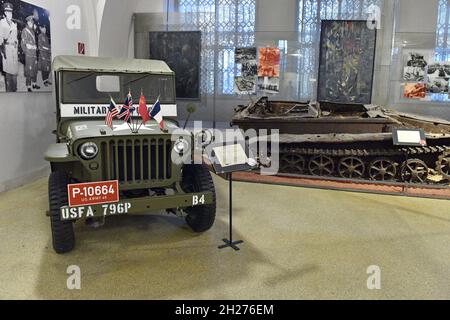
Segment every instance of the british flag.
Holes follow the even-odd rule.
[[[116,105],[116,104],[112,98],[111,97],[111,102],[109,108],[108,106],[108,111],[106,115],[105,122],[106,125],[111,128],[113,127],[112,122],[114,118],[115,117],[119,114],[119,110]]]
[[[130,122],[131,120],[132,113],[135,111],[135,107],[134,109],[133,104],[131,93],[128,93],[128,94],[118,116],[116,116],[120,119],[122,119],[126,122]]]

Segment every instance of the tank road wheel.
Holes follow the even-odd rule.
[[[334,163],[333,159],[327,156],[323,155],[319,155],[314,157],[309,161],[309,171],[311,175],[318,176],[330,176],[333,174],[335,166]]]
[[[363,161],[360,158],[356,157],[347,157],[340,160],[338,166],[338,171],[339,175],[343,178],[348,178],[353,179],[351,178],[362,179],[364,176],[365,170],[365,166]]]
[[[283,154],[281,157],[281,167],[280,171],[284,173],[304,174],[306,166],[306,162],[303,156],[294,153],[290,153],[288,154]]]
[[[48,184],[50,217],[52,237],[53,247],[56,253],[60,254],[70,252],[74,247],[75,243],[75,239],[73,227],[73,222],[69,221],[61,221],[60,216],[60,208],[68,205],[68,201],[67,186],[69,182],[69,179],[66,173],[57,171],[51,173]]]
[[[428,175],[428,166],[422,160],[418,159],[409,159],[402,164],[401,173],[401,177],[404,182],[417,183],[422,183],[426,182]]]
[[[371,180],[382,181],[391,181],[395,179],[397,172],[397,164],[393,161],[389,159],[385,158],[378,158],[371,162],[369,166],[369,176]]]
[[[439,158],[437,162],[437,170],[439,174],[443,176],[444,179],[450,180],[450,150],[448,150],[442,154]]]
[[[210,173],[207,168],[201,165],[186,165],[183,169],[183,174],[182,187],[185,192],[213,192],[213,203],[206,205],[191,207],[186,209],[187,214],[186,218],[186,222],[193,231],[198,233],[207,231],[211,228],[215,220],[216,210],[216,197],[214,184]]]

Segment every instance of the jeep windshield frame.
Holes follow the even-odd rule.
[[[148,103],[154,103],[159,97],[161,104],[172,104],[176,103],[175,85],[175,78],[173,74],[150,73],[106,72],[80,71],[60,71],[59,94],[59,103],[64,104],[94,104],[109,105],[111,96],[117,104],[122,103],[129,91],[134,98],[136,104],[142,92],[145,96]],[[120,84],[120,91],[111,93],[97,91],[96,80],[98,76],[118,76]]]

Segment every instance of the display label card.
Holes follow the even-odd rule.
[[[230,145],[218,147],[214,148],[213,150],[217,160],[218,160],[220,165],[224,168],[231,166],[246,164],[248,162],[248,158],[241,144],[233,144],[235,145]]]
[[[210,160],[217,175],[218,174],[227,174],[235,172],[251,170],[258,163],[253,159],[249,159],[245,151],[243,146],[240,144],[234,144],[232,145],[220,146],[212,148],[213,152],[212,157]]]
[[[393,129],[393,135],[394,145],[418,146],[425,146],[427,145],[426,141],[426,137],[424,131],[421,129]]]
[[[68,197],[69,207],[73,207],[91,205],[111,203],[119,202],[119,190],[118,181],[116,180],[114,181],[106,181],[89,183],[69,184],[68,187]]]

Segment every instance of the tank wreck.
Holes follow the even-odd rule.
[[[246,106],[237,106],[232,123],[243,130],[252,129],[278,129],[280,134],[279,159],[279,174],[290,175],[307,175],[323,177],[336,177],[348,179],[362,179],[376,181],[387,181],[424,184],[429,183],[447,184],[450,179],[450,122],[445,120],[401,113],[375,105],[348,104],[325,102],[310,103],[300,102],[270,101],[266,96]],[[393,129],[423,129],[426,137],[426,146],[396,146],[393,141]]]

